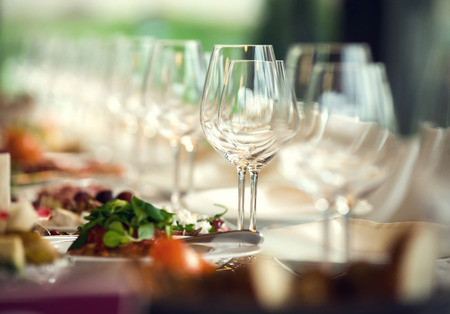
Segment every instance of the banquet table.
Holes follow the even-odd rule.
[[[0,313],[77,313],[81,312],[122,313],[195,313],[203,312],[228,313],[242,312],[253,313],[401,313],[450,313],[450,265],[445,257],[449,256],[447,237],[443,237],[438,249],[440,258],[435,264],[436,286],[429,297],[418,302],[406,303],[390,301],[363,303],[351,299],[344,302],[323,304],[317,307],[301,303],[275,310],[264,307],[255,297],[253,289],[257,284],[248,280],[248,274],[235,271],[234,267],[243,264],[244,268],[253,263],[241,262],[230,255],[232,266],[222,265],[229,272],[219,284],[215,282],[212,289],[202,290],[201,298],[189,294],[190,286],[185,286],[186,290],[174,289],[174,294],[166,298],[156,298],[147,290],[138,264],[127,262],[69,261],[69,265],[52,277],[34,275],[31,279],[0,278]],[[277,272],[289,274],[304,261],[319,263],[322,257],[320,223],[321,217],[314,207],[311,198],[283,178],[278,171],[276,163],[271,163],[261,175],[258,199],[258,214],[257,227],[265,239],[259,250],[250,254],[255,259],[269,259]],[[404,141],[402,153],[406,158],[402,168],[396,169],[396,175],[377,193],[367,200],[376,210],[362,206],[361,211],[355,211],[353,242],[356,257],[370,260],[371,254],[384,251],[405,226],[413,224],[429,224],[427,222],[404,219],[407,214],[419,214],[402,205],[411,185],[401,189],[394,198],[384,198],[385,192],[394,187],[405,187],[405,183],[413,181],[409,167],[413,167],[418,151],[417,140]],[[184,199],[185,205],[192,211],[208,215],[218,212],[213,204],[217,202],[228,207],[225,219],[232,228],[236,219],[236,181],[234,168],[208,147],[204,147],[199,153],[194,175],[194,189],[186,192]],[[143,182],[164,191],[154,199],[156,203],[165,201],[170,187],[170,176],[166,167],[161,167]],[[340,218],[336,216],[331,219],[333,257],[339,261],[343,257],[342,244],[342,226]],[[429,223],[437,229],[439,224]],[[396,222],[396,217],[404,218]]]

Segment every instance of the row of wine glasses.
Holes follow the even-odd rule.
[[[211,57],[202,98],[201,113],[201,124],[206,138],[215,149],[236,166],[238,175],[238,229],[244,226],[244,193],[246,171],[250,173],[251,189],[250,212],[250,229],[256,230],[256,194],[259,170],[280,151],[280,169],[282,174],[301,189],[315,197],[317,209],[324,214],[324,238],[329,238],[327,225],[332,209],[343,215],[348,226],[352,208],[357,201],[381,185],[394,163],[395,143],[395,118],[392,99],[383,64],[372,64],[370,51],[365,44],[346,45],[320,44],[316,45],[295,45],[286,59],[287,71],[285,76],[282,61],[277,63],[271,45],[215,46]],[[345,241],[348,255],[350,244],[350,231],[347,226]],[[274,80],[278,81],[278,89],[271,89]],[[285,145],[295,136],[291,144]],[[292,88],[297,92],[295,98]]]
[[[31,124],[53,125],[64,141],[80,141],[82,149],[93,153],[100,162],[118,161],[127,167],[127,175],[133,188],[140,190],[143,175],[152,175],[150,168],[166,159],[165,150],[159,151],[160,139],[154,140],[158,135],[180,143],[193,155],[201,134],[198,112],[206,68],[205,54],[199,41],[181,41],[161,40],[146,36],[129,36],[64,38],[55,36],[47,38],[31,37],[24,41],[23,53],[8,62],[13,93],[25,92],[33,97],[35,104]],[[151,196],[154,192],[140,191]]]
[[[210,145],[236,167],[238,176],[238,229],[244,228],[244,191],[247,172],[250,176],[250,230],[256,230],[256,206],[258,181],[260,170],[279,154],[279,167],[283,175],[300,188],[315,197],[317,209],[324,213],[325,222],[334,209],[348,219],[355,203],[382,184],[393,164],[391,156],[395,150],[395,118],[392,102],[383,64],[373,64],[369,48],[363,44],[334,45],[328,44],[292,46],[285,62],[276,59],[272,45],[215,45],[210,57],[206,58],[201,43],[195,40],[159,40],[143,37],[139,38],[119,38],[113,41],[85,41],[74,46],[90,49],[80,49],[80,54],[69,54],[70,58],[64,58],[65,54],[51,60],[65,60],[64,67],[72,70],[56,77],[62,82],[57,92],[58,99],[64,98],[70,93],[79,97],[71,100],[71,107],[80,117],[80,126],[86,127],[86,111],[93,118],[105,117],[95,124],[107,145],[117,144],[112,151],[122,151],[120,136],[127,130],[128,137],[138,141],[126,150],[130,161],[139,157],[145,149],[139,145],[138,136],[150,128],[168,140],[173,149],[174,173],[171,206],[175,209],[183,207],[179,184],[180,160],[180,146],[194,152],[196,144],[204,135]],[[52,74],[61,70],[45,58],[38,72],[46,78],[46,88],[52,85]],[[141,167],[147,167],[150,154],[142,159]],[[70,86],[83,87],[83,93],[77,93],[76,88],[64,90]],[[76,60],[83,60],[85,67],[79,67]],[[65,51],[78,51],[70,45]],[[106,107],[109,115],[102,114]],[[71,110],[66,117],[73,117]],[[86,134],[97,133],[85,130]]]

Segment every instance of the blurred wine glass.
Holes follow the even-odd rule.
[[[200,128],[199,117],[199,106],[206,72],[202,47],[200,41],[190,40],[157,40],[154,44],[150,60],[149,69],[146,82],[145,101],[151,111],[157,126],[159,134],[168,139],[173,149],[174,167],[173,189],[171,196],[171,205],[175,210],[182,207],[180,195],[179,177],[180,169],[180,145],[188,138],[198,133]]]
[[[285,59],[286,65],[287,78],[292,82],[297,99],[300,102],[304,101],[307,90],[309,86],[314,65],[318,63],[345,63],[349,62],[356,63],[367,63],[372,61],[372,57],[370,49],[368,45],[364,43],[327,43],[295,43],[289,46]]]
[[[255,61],[276,61],[275,55],[271,45],[215,45],[212,51],[202,96],[200,116],[201,124],[204,135],[213,148],[220,153],[228,151],[232,148],[222,135],[218,128],[219,107],[222,100],[226,80],[230,67],[230,62],[242,60]],[[247,170],[248,162],[242,158],[241,160],[235,158],[233,162],[237,169],[238,181],[238,208],[237,229],[244,229],[244,204],[245,178]]]
[[[440,43],[432,47],[428,60],[426,70],[422,79],[422,88],[419,94],[419,108],[416,118],[416,134],[419,140],[420,148],[418,159],[414,171],[414,179],[405,205],[420,216],[417,217],[422,220],[436,221],[446,224],[450,224],[450,198],[448,193],[450,186],[450,48],[448,44]],[[426,186],[422,182],[427,182]]]
[[[115,43],[115,53],[110,82],[111,96],[114,100],[110,102],[110,108],[115,117],[113,126],[116,131],[114,143],[116,143],[115,152],[122,152],[121,159],[129,164],[136,179],[131,178],[138,189],[141,181],[140,175],[143,169],[144,157],[143,147],[144,143],[144,134],[143,130],[144,126],[144,85],[149,63],[153,41],[153,38],[144,36],[134,37],[122,37],[117,39]]]
[[[326,266],[329,258],[329,233],[328,222],[333,209],[344,218],[345,225],[344,244],[346,259],[350,259],[350,233],[349,224],[351,212],[356,200],[377,189],[387,177],[394,164],[394,155],[396,143],[395,133],[390,127],[390,117],[385,114],[390,111],[382,107],[393,105],[381,102],[367,64],[359,63],[321,63],[314,67],[311,83],[301,108],[301,126],[298,136],[294,142],[280,152],[280,171],[299,188],[314,197],[317,210],[323,213],[324,261]]]

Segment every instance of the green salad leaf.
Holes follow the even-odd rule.
[[[72,244],[69,251],[83,246],[87,241],[87,236],[90,230],[98,226],[103,227],[106,231],[103,237],[103,242],[106,246],[111,248],[126,245],[130,243],[150,239],[154,236],[155,228],[165,230],[168,235],[172,235],[173,231],[172,226],[175,214],[166,211],[162,209],[157,208],[153,205],[135,196],[132,196],[131,202],[117,199],[109,201],[99,208],[92,211],[89,216],[84,218],[89,221],[79,228],[80,233],[78,237]]]

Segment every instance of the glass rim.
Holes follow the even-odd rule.
[[[191,43],[195,43],[200,45],[201,47],[201,43],[199,40],[195,39],[185,39],[187,40],[181,39],[155,39],[154,42],[154,44],[165,44],[182,45]]]
[[[349,61],[347,62],[320,62],[313,65],[313,68],[335,68],[339,69],[346,68],[363,68],[376,67],[381,69],[386,70],[386,66],[385,63],[381,62],[365,62]]]
[[[214,44],[213,48],[231,48],[250,47],[266,47],[273,48],[273,45],[271,44]]]
[[[311,42],[306,42],[304,43],[298,42],[296,43],[291,43],[288,48],[288,50],[291,49],[298,47],[312,48],[319,47],[341,48],[344,47],[357,47],[359,46],[369,50],[370,46],[367,42],[315,42],[317,43]]]

